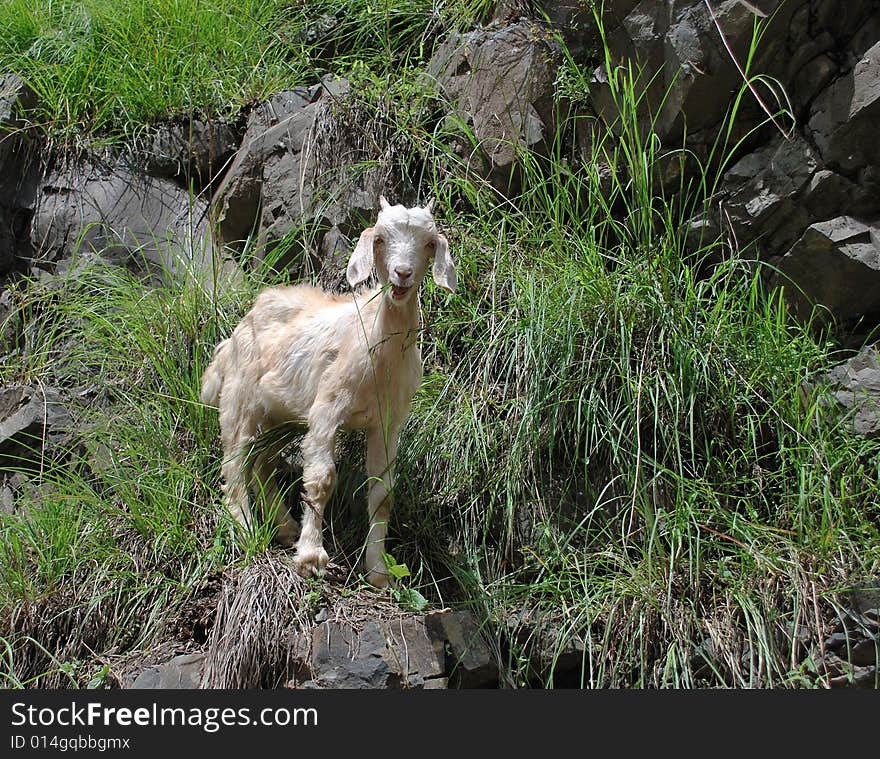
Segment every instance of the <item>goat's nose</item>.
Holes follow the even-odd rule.
[[[401,281],[405,281],[411,277],[413,273],[413,268],[409,266],[397,266],[393,269],[395,273]]]

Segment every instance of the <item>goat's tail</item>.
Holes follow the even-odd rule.
[[[218,406],[221,391],[223,384],[227,359],[228,345],[229,339],[220,342],[215,349],[213,358],[203,374],[201,381],[200,401],[204,404],[214,406]]]

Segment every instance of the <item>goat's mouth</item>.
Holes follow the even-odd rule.
[[[391,286],[391,294],[393,299],[398,300],[403,300],[408,294],[413,287],[409,286],[406,287],[393,284]]]

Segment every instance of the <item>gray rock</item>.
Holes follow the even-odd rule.
[[[803,138],[795,136],[791,141],[777,137],[766,146],[746,155],[724,174],[722,188],[728,198],[723,207],[725,226],[730,225],[741,247],[756,241],[760,250],[767,255],[781,254],[789,248],[811,221],[801,199],[819,165],[817,155]]]
[[[462,34],[452,33],[438,49],[429,64],[427,73],[450,103],[457,119],[467,124],[479,148],[476,152],[468,139],[462,138],[458,148],[470,168],[505,193],[516,192],[520,179],[516,172],[516,155],[519,148],[526,147],[541,151],[554,130],[553,101],[556,70],[561,58],[560,48],[546,27],[536,22],[524,20],[512,25],[497,29],[478,30]]]
[[[733,59],[745,61],[757,17],[766,25],[758,58],[753,63],[755,69],[765,72],[780,58],[779,53],[786,43],[791,15],[797,5],[773,0],[750,2],[723,0],[712,4],[715,19],[705,3],[683,0],[660,3],[644,0],[636,5],[620,4],[628,12],[618,25],[606,26],[608,44],[612,65],[635,63],[634,71],[641,71],[636,86],[640,99],[640,122],[659,136],[665,146],[678,147],[686,127],[692,149],[696,147],[694,136],[706,132],[705,145],[710,144],[742,82],[742,77]],[[596,111],[611,125],[617,121],[619,112],[608,86],[605,63],[594,72],[591,97]],[[741,117],[737,136],[744,134],[764,115],[760,108],[748,98],[741,102]],[[716,21],[725,34],[723,40],[716,26]],[[704,145],[699,151],[705,157]]]
[[[840,217],[811,224],[781,260],[779,267],[784,276],[775,278],[775,282],[786,284],[788,279],[796,286],[786,285],[786,298],[793,309],[802,318],[807,318],[814,303],[824,305],[836,319],[846,323],[852,322],[865,315],[880,313],[880,224],[863,222],[848,216]]]
[[[317,687],[342,689],[389,688],[400,687],[400,679],[390,666],[384,655],[386,647],[384,634],[377,622],[370,622],[359,630],[336,622],[326,622],[315,627],[312,634],[312,652],[311,659],[312,681]]]
[[[857,355],[832,369],[826,376],[834,401],[851,414],[853,429],[859,434],[867,436],[876,436],[880,431],[880,363],[877,346],[869,346]],[[880,605],[880,589],[865,587],[852,590],[853,603],[856,609],[869,608]]]
[[[207,215],[207,206],[201,199],[186,192],[172,182],[137,173],[119,161],[94,159],[74,162],[48,172],[41,180],[30,232],[37,266],[54,270],[60,263],[64,269],[95,258],[151,275],[155,281],[167,281],[190,275],[209,283],[213,275],[213,246]]]
[[[850,663],[856,666],[863,667],[869,666],[874,667],[880,662],[880,641],[872,638],[865,638],[852,647],[847,658]]]
[[[71,416],[57,389],[39,386],[15,385],[0,389],[0,470],[8,468],[25,469],[39,469],[47,461],[55,461],[65,456],[73,436]]]
[[[449,669],[451,684],[457,688],[493,688],[499,685],[499,671],[496,660],[484,639],[472,613],[465,610],[451,612],[447,611],[427,615],[428,628],[436,639],[447,640],[451,659]]]
[[[877,138],[876,126],[880,118],[880,42],[871,47],[849,73],[834,81],[813,103],[809,123],[809,130],[824,160],[830,167],[843,173],[853,172],[866,166],[880,164],[880,142]]]
[[[199,186],[206,186],[227,168],[241,141],[240,130],[227,120],[175,119],[157,126],[146,152],[146,170],[150,174],[176,180],[186,188],[191,179]]]
[[[166,663],[151,666],[138,675],[129,688],[133,689],[199,689],[201,685],[205,662],[205,655],[201,653],[179,655]]]
[[[836,631],[827,637],[824,642],[824,647],[830,651],[837,651],[846,646],[849,639],[846,633],[842,631]]]
[[[859,381],[861,385],[872,392],[880,398],[880,361],[878,361],[878,350],[875,346],[864,351],[855,358],[851,359],[852,365],[850,370],[850,362],[844,365],[847,369],[847,379],[852,371],[859,376]],[[876,580],[855,586],[850,593],[850,602],[854,610],[863,616],[879,620],[877,613],[880,608],[880,580]],[[863,374],[866,368],[869,375]]]
[[[302,660],[298,668],[303,674],[297,687],[302,688],[366,689],[441,688],[445,674],[444,641],[430,636],[424,616],[403,616],[398,619],[370,621],[358,627],[330,620],[317,625],[309,632],[298,635],[291,649]],[[303,635],[310,635],[310,646],[303,645]]]
[[[288,267],[300,277],[317,272],[328,277],[324,284],[333,285],[343,280],[333,253],[342,247],[349,252],[352,240],[372,221],[380,194],[385,193],[391,201],[415,198],[399,159],[396,129],[375,110],[364,108],[345,80],[326,77],[319,85],[278,93],[251,112],[242,144],[212,200],[221,240],[232,248],[243,249],[246,240],[252,239],[255,256],[264,258],[274,251],[277,255],[276,268]],[[323,258],[326,253],[332,254],[328,265]]]
[[[0,79],[0,165],[3,169],[0,173],[0,276],[12,270],[24,270],[32,254],[29,236],[29,228],[39,171],[38,163],[39,147],[27,121],[27,111],[36,105],[36,95],[18,76],[8,75]]]

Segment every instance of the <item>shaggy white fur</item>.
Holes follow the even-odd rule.
[[[420,323],[418,288],[432,260],[434,282],[454,293],[457,277],[446,239],[436,228],[430,203],[424,207],[391,206],[382,196],[376,225],[363,231],[346,270],[352,288],[366,280],[374,268],[380,286],[347,296],[330,294],[305,284],[264,290],[229,338],[219,344],[202,379],[201,402],[218,406],[224,457],[222,469],[227,507],[240,524],[250,524],[249,489],[262,493],[265,500],[277,507],[278,540],[296,547],[295,565],[301,576],[321,575],[329,560],[322,541],[323,512],[337,479],[334,455],[337,432],[342,428],[366,430],[369,522],[365,560],[368,582],[381,587],[389,582],[382,556],[392,502],[391,495],[399,435],[422,377],[422,362],[417,340]],[[275,477],[280,450],[267,448],[251,459],[246,452],[263,431],[290,420],[303,421],[309,428],[302,442],[304,510],[301,527],[279,502]]]

